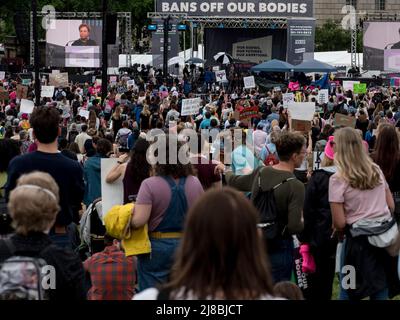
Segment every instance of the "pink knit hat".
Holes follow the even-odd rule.
[[[324,152],[327,157],[332,160],[334,159],[334,136],[330,136],[326,144]]]

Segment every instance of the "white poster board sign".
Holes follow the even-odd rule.
[[[212,69],[213,72],[221,70],[220,69],[220,67],[218,66],[214,66]]]
[[[227,81],[226,74],[225,70],[219,70],[221,71],[216,71],[215,73],[217,83],[218,82],[220,82]]]
[[[87,110],[81,109],[79,112],[79,114],[80,116],[85,118],[86,119],[90,118],[89,117],[89,111]]]
[[[343,88],[345,92],[350,91],[352,91],[353,93],[354,88],[354,84],[358,84],[361,82],[359,81],[343,81]]]
[[[5,78],[5,71],[0,71],[0,80],[4,80]]]
[[[283,106],[284,108],[288,108],[289,104],[293,102],[295,102],[295,97],[294,93],[287,93],[283,94]]]
[[[45,97],[52,98],[54,94],[55,87],[53,86],[42,86],[41,91],[41,97]]]
[[[329,90],[327,89],[323,89],[318,92],[318,103],[321,104],[325,104],[329,102]]]
[[[313,118],[315,111],[315,103],[303,102],[293,102],[289,104],[288,109],[289,112],[292,119],[296,120],[311,121]]]
[[[25,99],[21,99],[20,112],[21,113],[31,114],[33,112],[34,106],[34,102],[30,100]]]
[[[128,86],[134,86],[135,85],[135,81],[133,80],[128,80],[127,83]]]
[[[319,151],[317,152],[313,152],[313,165],[312,170],[314,171],[320,169],[321,167],[322,160],[323,160],[325,155],[323,151]]]
[[[183,99],[182,102],[182,110],[181,115],[184,116],[197,114],[199,110],[201,102],[201,98],[196,98],[192,99]]]
[[[254,76],[249,76],[251,77],[245,77],[243,78],[244,82],[244,85],[245,89],[249,89],[257,87],[256,86],[255,80]]]
[[[102,212],[104,217],[110,209],[114,206],[123,204],[123,193],[124,195],[122,177],[121,177],[114,182],[115,183],[110,184],[106,182],[106,177],[111,170],[117,163],[118,159],[116,158],[110,158],[106,159],[101,159],[101,183],[102,205]]]

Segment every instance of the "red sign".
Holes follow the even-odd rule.
[[[241,121],[247,119],[258,117],[258,113],[259,111],[258,107],[247,107],[240,111],[240,116],[239,116]]]

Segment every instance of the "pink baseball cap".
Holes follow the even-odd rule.
[[[334,159],[334,136],[330,136],[326,144],[324,152],[327,157],[332,160]]]

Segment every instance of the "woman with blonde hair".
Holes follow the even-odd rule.
[[[341,287],[341,299],[345,300],[349,299],[358,300],[367,297],[376,300],[386,300],[389,295],[389,285],[396,281],[389,278],[392,274],[390,262],[391,258],[386,250],[396,243],[396,231],[397,225],[392,216],[394,209],[394,201],[384,175],[378,165],[376,165],[365,151],[360,134],[352,128],[344,128],[335,132],[335,142],[334,146],[335,156],[334,162],[338,170],[329,180],[329,200],[331,207],[333,224],[338,234],[345,234],[346,238],[344,242],[340,266],[353,266],[357,279],[352,282],[354,286],[347,289]]]
[[[8,206],[9,212],[13,221],[12,223],[16,233],[7,240],[0,240],[0,264],[12,256],[20,256],[40,258],[44,260],[46,264],[55,268],[56,278],[55,289],[50,289],[46,290],[49,299],[62,301],[73,300],[81,300],[85,299],[84,280],[84,272],[82,263],[77,255],[68,249],[63,249],[53,244],[49,236],[50,230],[54,224],[57,214],[60,210],[59,203],[59,188],[56,182],[49,174],[38,171],[23,175],[18,180],[16,188],[11,191]],[[0,272],[0,296],[10,294],[4,289],[8,286],[2,286],[3,279]],[[8,289],[19,291],[18,287],[12,287]],[[26,296],[21,299],[31,299],[32,297]]]
[[[151,113],[147,104],[144,104],[143,109],[140,114],[140,126],[139,126],[141,130],[147,132],[150,128],[150,119]]]
[[[90,110],[89,114],[88,125],[89,129],[95,129],[97,131],[99,128],[100,124],[100,120],[97,118],[96,113],[94,110]]]

